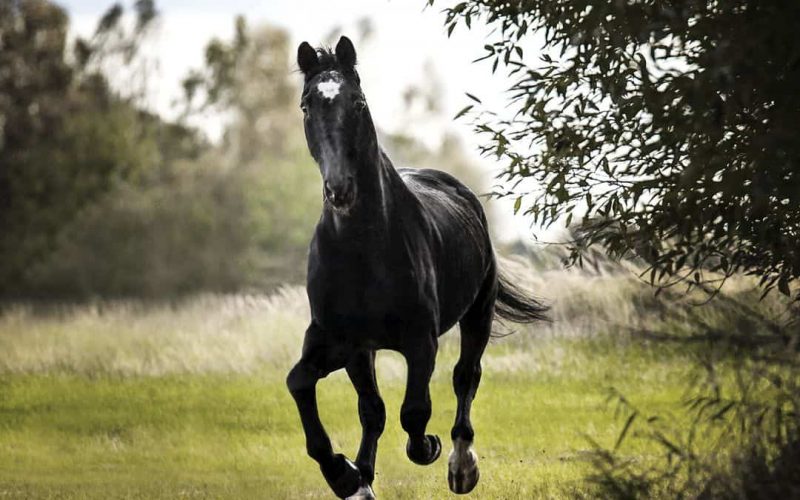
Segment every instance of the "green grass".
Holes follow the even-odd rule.
[[[170,304],[103,303],[87,306],[6,306],[0,315],[0,498],[332,498],[314,462],[306,456],[300,422],[283,380],[298,355],[309,313],[303,289],[288,287],[274,296],[205,296]],[[652,296],[654,292],[626,273],[593,276],[561,271],[538,273],[529,283],[554,301],[553,325],[539,325],[491,343],[483,359],[484,377],[472,412],[482,478],[472,498],[571,498],[594,493],[584,479],[591,470],[589,436],[604,447],[613,447],[625,420],[606,404],[609,387],[618,389],[646,415],[660,415],[660,425],[685,430],[688,419],[681,406],[695,362],[690,351],[629,335],[632,330],[687,332],[697,317],[723,331],[745,331],[753,325],[748,308],[717,302],[709,308],[678,308],[674,298]],[[406,366],[396,353],[381,352],[378,358],[378,377],[387,407],[387,428],[380,442],[375,489],[379,497],[388,499],[447,498],[446,461],[455,406],[450,380],[458,354],[458,331],[443,336],[432,384],[433,416],[428,430],[441,436],[446,446],[442,457],[430,467],[418,467],[407,460],[399,416]],[[336,449],[354,457],[360,436],[355,393],[343,373],[335,373],[319,384],[320,411]],[[664,449],[634,429],[620,452],[640,464],[662,454]],[[737,303],[778,311],[780,303],[752,300],[747,280],[734,282],[745,298]]]
[[[0,497],[176,498],[181,497],[318,498],[331,496],[314,463],[305,456],[302,434],[294,406],[284,387],[282,373],[269,370],[252,374],[187,374],[152,377],[89,376],[72,374],[5,374],[0,379]],[[526,372],[487,370],[473,411],[482,476],[475,498],[570,497],[586,489],[582,479],[587,469],[588,435],[606,444],[613,444],[621,424],[605,404],[607,386],[616,386],[650,410],[670,411],[680,399],[687,361],[673,353],[598,340],[551,340],[528,344],[539,349],[530,357],[548,365]],[[380,355],[379,380],[387,406],[387,428],[381,440],[375,489],[382,498],[448,498],[445,457],[428,467],[412,465],[404,455],[405,436],[398,423],[404,378],[392,370],[400,358],[389,353]],[[354,391],[342,374],[335,374],[319,384],[320,410],[336,448],[353,457],[360,436]],[[435,413],[428,428],[446,440],[454,415],[455,401],[448,380],[456,354],[446,345],[431,388]],[[656,451],[634,446],[626,452],[644,454]],[[489,348],[507,354],[512,350],[501,343]]]

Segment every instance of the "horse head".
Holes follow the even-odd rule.
[[[304,76],[304,86],[301,99],[301,108],[304,114],[304,129],[310,153],[319,166],[323,181],[325,203],[337,212],[347,213],[358,200],[358,180],[374,161],[378,153],[377,136],[356,69],[356,51],[351,41],[343,35],[338,42],[334,51],[323,48],[315,49],[305,41],[298,48],[297,63]]]

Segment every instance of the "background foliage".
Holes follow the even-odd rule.
[[[298,106],[299,80],[294,73],[293,50],[287,32],[270,26],[249,27],[243,17],[236,18],[232,40],[213,39],[205,48],[205,64],[186,75],[178,108],[183,111],[177,121],[167,120],[146,108],[147,74],[154,61],[141,47],[157,28],[158,10],[152,1],[136,1],[130,13],[117,4],[109,8],[90,39],[68,40],[68,15],[55,4],[45,0],[0,0],[0,219],[0,296],[11,298],[167,297],[203,291],[271,290],[280,284],[304,280],[307,245],[322,206],[318,171],[306,151]],[[412,137],[380,133],[397,159],[452,170],[472,179],[478,191],[482,182],[457,139],[448,136],[437,147],[424,146]],[[205,119],[224,123],[221,140],[211,142],[198,127]],[[425,88],[412,88],[409,99],[436,101]],[[363,20],[360,30],[368,44],[369,21]]]
[[[512,79],[507,113],[481,111],[478,97],[459,114],[472,113],[476,130],[487,139],[483,151],[507,162],[498,196],[516,196],[516,208],[546,226],[562,221],[573,233],[566,262],[595,264],[598,247],[615,259],[632,258],[645,264],[641,274],[660,291],[685,284],[680,293],[700,292],[682,322],[673,323],[668,332],[643,329],[645,340],[678,345],[695,352],[699,375],[687,383],[684,413],[691,416],[691,424],[675,429],[668,416],[643,411],[624,392],[610,390],[622,424],[614,446],[595,444],[593,480],[604,497],[625,498],[679,497],[698,498],[791,498],[800,494],[798,463],[800,381],[798,298],[767,323],[740,322],[724,326],[700,318],[710,298],[716,297],[730,277],[742,273],[757,275],[762,299],[773,287],[789,297],[800,272],[800,254],[797,246],[800,224],[800,150],[794,136],[800,117],[800,39],[790,19],[799,13],[797,3],[736,1],[609,2],[578,0],[500,2],[475,0],[450,4],[444,9],[447,31],[483,25],[493,29],[481,59],[490,62],[492,73],[503,67]],[[631,460],[620,450],[630,439],[656,443],[663,452],[648,459]],[[724,294],[715,301],[734,305],[729,316],[751,309]],[[732,380],[720,375],[725,369],[733,369]],[[533,48],[538,58],[525,57]]]
[[[535,180],[535,190],[501,188],[498,194],[517,196],[517,207],[545,226],[560,220],[581,230],[572,248],[571,262],[579,262],[585,248],[599,242],[614,257],[636,252],[650,262],[650,280],[658,285],[721,283],[723,278],[742,271],[758,274],[766,291],[775,287],[788,296],[791,281],[800,276],[800,254],[796,243],[800,234],[800,152],[795,136],[800,117],[800,39],[791,20],[800,13],[797,2],[675,0],[666,2],[615,2],[580,0],[502,2],[473,0],[445,8],[448,31],[459,25],[469,28],[478,21],[494,29],[481,59],[508,70],[514,82],[509,91],[510,113],[476,116],[476,130],[486,138],[485,152],[506,160],[505,179],[515,186],[526,180]],[[539,57],[524,57],[533,50]]]

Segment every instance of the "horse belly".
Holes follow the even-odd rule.
[[[420,308],[417,301],[401,292],[410,288],[391,280],[365,276],[352,276],[348,279],[333,279],[325,280],[325,292],[319,293],[319,287],[309,286],[309,296],[314,320],[326,330],[340,336],[348,342],[373,348],[392,348],[397,342],[410,319],[419,316]]]
[[[485,263],[476,261],[462,267],[454,264],[447,266],[447,270],[441,273],[438,285],[440,330],[439,334],[443,334],[455,325],[472,306],[486,278]]]
[[[469,237],[464,237],[469,233],[452,223],[445,232],[441,249],[437,256],[437,292],[439,307],[440,334],[444,333],[457,323],[473,304],[485,281],[494,256],[489,238],[482,228],[473,228],[474,233]]]

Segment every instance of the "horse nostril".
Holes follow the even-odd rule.
[[[324,190],[325,198],[332,204],[336,206],[347,204],[353,201],[354,193],[354,183],[349,182],[331,185],[327,180],[324,184]]]
[[[324,192],[325,196],[329,201],[334,202],[336,197],[335,193],[328,182],[326,181],[324,184]]]

